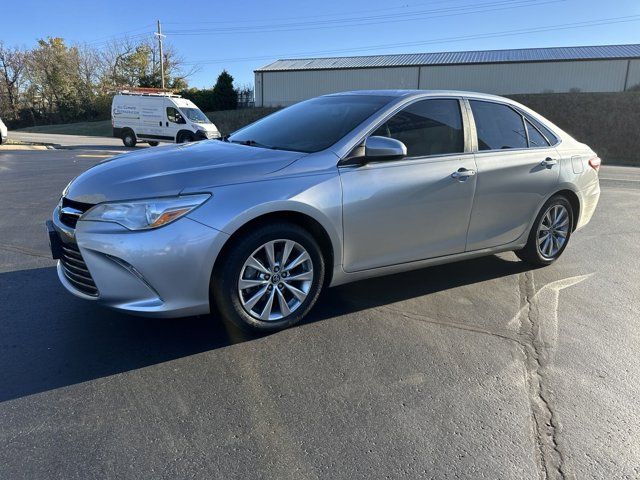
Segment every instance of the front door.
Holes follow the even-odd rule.
[[[475,197],[466,250],[471,251],[503,245],[515,241],[524,233],[536,214],[541,203],[557,186],[560,166],[556,150],[551,144],[556,140],[549,141],[540,128],[535,126],[536,121],[507,105],[495,102],[470,100],[478,141],[478,151],[475,158],[478,171]]]
[[[175,141],[178,133],[185,125],[186,121],[180,112],[174,104],[168,100],[165,101],[165,131],[164,135],[166,140]]]
[[[373,135],[392,137],[401,141],[407,146],[408,156],[403,160],[371,163],[358,167],[340,167],[343,196],[344,270],[352,272],[463,252],[476,183],[474,155],[466,152],[460,102],[456,98],[423,100],[412,104],[396,114],[375,131]]]

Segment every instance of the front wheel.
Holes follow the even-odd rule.
[[[322,253],[316,241],[305,229],[293,224],[282,223],[262,226],[240,239],[231,249],[213,274],[212,289],[213,298],[222,316],[244,330],[274,331],[288,327],[300,322],[314,305],[321,291],[325,275],[325,266]]]
[[[567,199],[562,196],[555,196],[547,201],[536,218],[530,233],[527,244],[523,249],[515,252],[520,259],[536,266],[545,266],[551,264],[559,258],[565,249],[570,238],[573,224],[573,210]]]
[[[176,144],[177,143],[186,143],[193,142],[194,138],[192,134],[188,132],[183,132],[178,135]]]

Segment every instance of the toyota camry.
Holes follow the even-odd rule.
[[[324,288],[367,278],[508,251],[534,266],[549,265],[561,256],[574,232],[589,222],[599,198],[599,157],[588,147],[526,107],[508,99],[484,94],[450,91],[355,91],[317,97],[285,108],[224,138],[123,154],[88,169],[66,187],[47,227],[60,281],[73,295],[126,312],[151,316],[177,317],[215,312],[242,328],[275,330],[296,324],[308,314]]]

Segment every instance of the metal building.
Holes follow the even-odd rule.
[[[454,89],[499,94],[541,93],[578,91],[587,92],[620,92],[640,84],[640,44],[622,45],[565,47],[506,50],[453,52],[278,60],[255,71],[256,106],[286,106],[311,97],[334,92],[362,89]]]

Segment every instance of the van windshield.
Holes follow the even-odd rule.
[[[196,108],[185,107],[181,107],[180,110],[186,118],[193,122],[205,124],[209,124],[211,122],[200,109]]]
[[[392,97],[377,95],[336,95],[316,98],[301,102],[279,111],[236,132],[229,137],[229,141],[254,146],[311,153],[326,149],[337,142],[361,123],[391,101]]]

